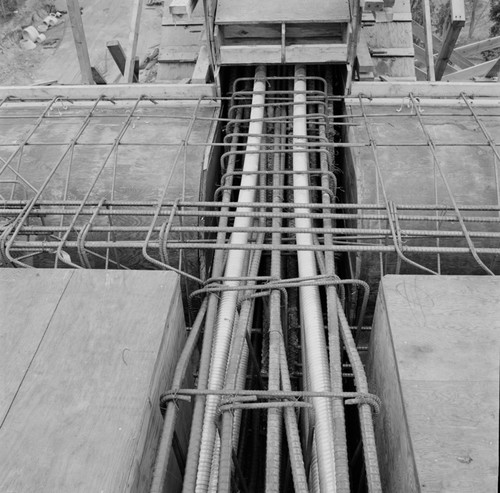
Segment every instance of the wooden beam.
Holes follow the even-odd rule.
[[[117,84],[109,84],[105,86],[87,85],[29,86],[0,86],[0,99],[7,98],[27,100],[42,100],[51,99],[57,96],[74,100],[93,100],[101,96],[112,99],[129,99],[134,100],[142,96],[157,99],[197,100],[201,97],[212,98],[216,96],[216,88],[214,84]]]
[[[196,63],[191,79],[191,83],[198,84],[202,84],[206,83],[209,75],[210,69],[207,46],[205,44],[200,47],[200,49]]]
[[[484,77],[498,62],[500,58],[498,59],[494,59],[474,66],[466,69],[455,72],[444,77],[444,80],[449,81],[464,81],[471,80],[475,77]]]
[[[450,62],[460,68],[465,68],[470,67],[475,64],[457,51],[461,48],[455,48],[450,57]],[[413,36],[425,44],[425,31],[423,26],[412,20],[412,28]],[[442,48],[443,44],[441,39],[433,34],[432,38],[433,42],[433,50],[436,55]]]
[[[220,47],[220,63],[224,65],[268,63],[281,63],[281,45],[226,45]],[[285,54],[287,63],[345,63],[347,60],[347,45],[343,44],[308,44],[306,45],[292,45],[286,46]]]
[[[112,57],[120,71],[123,76],[125,72],[126,60],[126,56],[124,51],[119,41],[115,40],[111,41],[108,41],[106,45]],[[135,56],[134,71],[134,75],[133,82],[138,82],[139,74],[139,58]]]
[[[169,6],[169,11],[171,15],[190,16],[197,4],[197,0],[172,0]]]
[[[143,0],[134,0],[130,27],[128,55],[126,63],[124,76],[125,78],[125,82],[132,83],[134,78],[134,66],[136,54],[140,23],[141,14],[142,12]]]
[[[374,68],[374,64],[367,44],[366,38],[362,29],[361,28],[357,49],[357,53],[358,71],[361,79],[362,75],[367,76],[373,79]]]
[[[91,67],[89,54],[83,26],[79,2],[78,0],[67,0],[68,13],[70,18],[71,26],[79,63],[81,76],[83,84],[94,84]]]
[[[475,56],[479,56],[481,52],[495,49],[500,47],[500,36],[499,36],[488,39],[457,47],[454,52],[466,57]]]
[[[419,60],[423,63],[425,64],[425,49],[420,46],[416,44],[414,44],[414,46],[415,58]],[[457,71],[457,68],[452,65],[448,64],[445,68],[445,74],[455,72]],[[434,58],[438,57],[434,54]],[[424,79],[418,79],[421,80],[426,80]]]
[[[487,83],[461,82],[448,83],[448,82],[441,81],[432,83],[426,82],[354,82],[352,85],[351,96],[356,97],[360,95],[373,98],[405,98],[411,93],[417,97],[428,97],[459,98],[461,93],[479,98],[479,97],[500,98],[500,84]]]
[[[430,82],[435,80],[434,64],[433,53],[432,30],[430,9],[430,5],[429,0],[422,0],[423,7],[425,38],[426,65],[427,69],[427,78]]]
[[[451,21],[448,28],[441,48],[435,62],[435,78],[439,81],[443,76],[449,60],[454,49],[461,30],[465,23],[465,9],[463,0],[451,0]]]

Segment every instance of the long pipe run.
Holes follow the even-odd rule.
[[[237,291],[224,291],[220,303],[213,348],[208,389],[213,390],[220,390],[223,386],[232,334],[234,317],[237,301]],[[251,120],[248,131],[247,150],[244,160],[243,169],[245,173],[258,171],[260,157],[259,153],[264,116],[265,88],[266,67],[260,65],[256,70],[252,101]],[[196,491],[203,492],[207,491],[209,485],[216,431],[215,417],[219,400],[219,396],[208,396],[206,401],[196,487]],[[235,245],[245,245],[249,239],[249,232],[232,233],[230,241],[232,248],[228,253],[225,275],[228,279],[241,277],[246,251],[234,249]],[[241,182],[242,189],[239,194],[238,202],[247,203],[255,202],[255,188],[257,184],[258,174],[243,174]],[[243,216],[237,216],[233,224],[237,227],[248,227],[252,225],[252,218]],[[238,287],[241,281],[226,281],[224,286]],[[247,213],[252,210],[248,207],[238,207],[237,212]]]
[[[331,386],[322,312],[318,286],[305,286],[300,288],[300,304],[303,323],[302,332],[309,383],[312,391],[331,391]],[[310,203],[308,184],[307,122],[306,73],[304,66],[297,66],[295,70],[294,99],[294,119],[293,130],[294,138],[293,169],[294,199],[296,213],[309,213],[309,209],[297,205]],[[323,398],[312,399],[315,416],[315,435],[316,441],[319,481],[322,492],[335,491],[336,477],[334,451],[333,414],[330,400]],[[299,277],[308,277],[317,275],[316,261],[314,250],[298,250]],[[315,242],[311,233],[296,233],[296,245],[311,246]],[[311,219],[305,217],[295,219],[296,227],[307,229],[312,227]]]

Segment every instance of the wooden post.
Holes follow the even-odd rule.
[[[465,23],[465,8],[463,0],[451,0],[451,14],[450,23],[448,28],[441,48],[438,55],[435,65],[435,77],[437,81],[441,80],[458,38],[461,30]]]
[[[434,61],[433,54],[432,31],[431,18],[430,9],[430,5],[429,0],[422,0],[423,4],[424,25],[425,29],[425,44],[426,56],[427,76],[427,80],[431,81],[435,81]]]
[[[455,48],[455,53],[459,53],[460,55],[468,57],[477,56],[483,51],[496,49],[500,47],[500,36],[495,37],[491,38],[466,45]]]
[[[129,40],[129,46],[128,55],[126,63],[124,76],[127,83],[132,83],[134,76],[134,62],[136,54],[139,31],[140,21],[143,3],[143,0],[134,0],[130,29]]]
[[[82,84],[94,84],[91,68],[90,60],[81,15],[79,1],[77,0],[67,0],[68,13],[69,15],[79,63],[82,80]]]
[[[460,69],[464,69],[470,67],[471,67],[475,64],[469,60],[461,53],[463,47],[457,47],[450,56],[450,61]],[[412,29],[413,35],[423,43],[425,44],[425,31],[424,27],[412,20]],[[438,53],[442,48],[443,43],[442,40],[433,34],[432,38],[433,42],[433,48],[434,54]]]
[[[352,7],[351,32],[350,34],[349,39],[347,58],[347,73],[345,89],[346,94],[350,93],[354,67],[356,59],[357,49],[361,28],[362,16],[364,4],[363,0],[352,0]]]

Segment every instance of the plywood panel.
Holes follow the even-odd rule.
[[[158,405],[160,393],[167,389],[185,336],[178,280],[175,274],[163,272],[131,271],[74,271],[59,304],[54,308],[51,320],[39,347],[0,431],[0,491],[74,492],[103,491],[110,492],[147,491],[155,450],[161,427],[161,418]],[[22,320],[14,318],[11,330],[15,331]]]
[[[426,140],[419,121],[401,99],[388,106],[364,104],[370,127],[377,146],[377,157],[388,200],[397,204],[438,204],[451,206],[452,202],[443,180],[436,171],[432,154],[426,145]],[[436,144],[439,163],[456,202],[461,207],[468,205],[484,205],[496,203],[495,162],[493,154],[470,112],[467,108],[447,108],[443,106],[434,108],[426,107],[423,114],[425,127]],[[350,200],[364,204],[384,203],[380,185],[377,190],[376,166],[373,150],[368,146],[349,149],[347,154],[352,173],[345,174],[349,181],[346,188],[352,196]],[[467,254],[447,254],[440,257],[441,273],[471,275],[485,273],[472,256]],[[371,303],[373,307],[380,276],[379,255],[363,252],[358,256],[359,276],[371,284]],[[351,121],[357,125],[349,128],[347,140],[353,143],[369,143],[368,137],[359,106],[349,107],[355,117]],[[500,127],[498,123],[498,109],[494,107],[475,109],[494,140],[500,139]],[[408,255],[410,259],[436,271],[438,267],[438,259],[436,255],[412,252]],[[493,222],[486,224],[467,222],[467,230],[500,232],[500,224]],[[404,244],[410,246],[436,245],[429,238],[404,236]],[[399,225],[402,229],[427,230],[430,223],[422,221],[400,221]],[[397,259],[396,254],[389,254],[384,257],[384,273],[396,273]],[[493,255],[483,255],[482,259],[491,270],[500,274],[500,260]],[[495,239],[475,237],[473,242],[476,247],[495,247],[499,244]],[[441,238],[440,245],[453,247],[466,245],[462,238]],[[406,262],[402,262],[400,274],[418,274],[422,271]],[[439,223],[439,229],[447,231],[460,231],[458,223]],[[379,221],[361,220],[357,226],[365,228],[380,228]],[[492,212],[483,214],[492,218],[498,216]],[[419,211],[418,214],[434,214],[428,211]],[[381,227],[385,228],[388,224],[382,220]],[[464,210],[465,216],[474,214]],[[477,146],[480,142],[485,143],[484,147]]]
[[[383,412],[374,420],[385,492],[449,492],[496,491],[498,483],[499,392],[500,280],[481,276],[385,276],[378,298],[368,364],[370,389],[382,398]]]
[[[32,270],[2,269],[0,287],[0,386],[0,424],[3,422],[20,387],[31,362],[36,354],[51,320],[54,311],[57,306],[74,271],[51,270],[41,275],[38,271]]]
[[[278,0],[271,2],[267,0],[255,0],[251,2],[247,0],[219,0],[216,17],[216,24],[251,23],[269,23],[284,22],[288,23],[299,22],[346,22],[350,19],[348,2],[344,0],[314,0],[307,2],[300,0]]]

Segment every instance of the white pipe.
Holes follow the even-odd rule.
[[[223,386],[229,351],[238,291],[224,291],[221,297],[216,328],[216,333],[213,347],[208,390],[220,390]],[[256,151],[260,150],[261,137],[264,115],[265,90],[266,86],[265,80],[266,70],[264,66],[260,66],[256,69],[250,118],[249,133],[243,167],[243,171],[247,172],[258,171],[260,156]],[[196,492],[206,492],[209,485],[216,431],[215,419],[219,396],[207,396],[206,401],[196,487]],[[230,249],[228,253],[225,274],[225,278],[234,278],[241,277],[244,264],[245,250]],[[257,184],[258,174],[243,174],[241,182],[242,189],[239,193],[238,201],[244,203],[254,203],[256,198],[255,188]],[[247,244],[250,237],[246,232],[232,233],[230,241],[231,245]],[[247,228],[251,226],[252,217],[235,216],[234,228]],[[252,212],[250,207],[237,207],[236,212]],[[240,281],[225,281],[224,286],[238,286]]]
[[[304,337],[307,369],[311,390],[316,392],[331,391],[330,375],[319,290],[317,286],[305,286],[300,288],[300,302],[303,325],[302,333]],[[335,491],[336,480],[334,452],[333,414],[330,400],[326,398],[312,398],[315,415],[315,433],[319,479],[322,492]],[[308,172],[308,152],[296,152],[307,148],[307,135],[306,72],[304,67],[299,65],[295,69],[294,122],[293,126],[294,142],[293,165],[293,187],[309,187]],[[317,275],[315,253],[311,250],[298,250],[298,268],[300,277],[308,277]],[[303,188],[294,188],[294,204],[310,203],[310,191]],[[297,245],[313,245],[313,235],[309,233],[297,233],[296,238]],[[295,219],[296,228],[312,229],[311,218],[304,217]],[[295,207],[295,213],[302,214],[311,212],[307,207]]]

